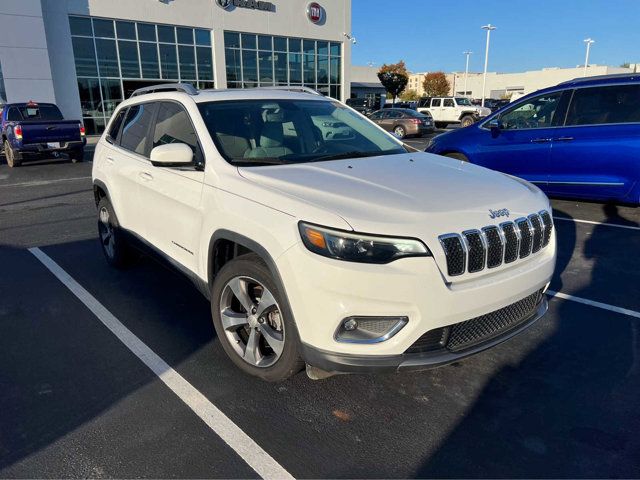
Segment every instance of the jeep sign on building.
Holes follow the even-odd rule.
[[[350,97],[349,69],[352,45],[343,34],[351,32],[351,0],[324,0],[317,2],[301,0],[0,0],[0,95],[5,102],[35,101],[57,103],[66,117],[83,119],[88,134],[101,133],[116,105],[140,87],[169,82],[188,82],[199,88],[247,88],[263,86],[309,86],[327,95],[343,100]]]

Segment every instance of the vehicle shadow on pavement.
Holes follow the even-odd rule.
[[[550,312],[522,338],[518,336],[496,350],[524,344],[533,335],[539,335],[539,343],[519,361],[501,366],[482,390],[474,404],[439,447],[414,474],[418,477],[632,477],[640,475],[640,451],[638,403],[640,396],[640,335],[637,319],[573,302],[555,298],[550,300]],[[585,288],[570,293],[578,297],[591,298],[589,285],[602,275],[611,276],[609,257],[612,251],[629,251],[630,238],[599,224],[584,245],[584,256],[592,261],[591,276]],[[575,223],[562,222],[558,263],[558,272],[554,280],[554,288],[563,287],[558,275],[566,268],[574,250],[567,243],[575,243]],[[615,206],[604,206],[607,222],[629,225],[635,223],[621,219]],[[625,277],[614,279],[611,288],[625,288],[629,295],[637,295],[637,286],[629,286]]]

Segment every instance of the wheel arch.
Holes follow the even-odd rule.
[[[93,187],[94,199],[96,207],[97,207],[101,199],[106,197],[112,204],[107,186],[101,181],[97,179],[93,181]]]

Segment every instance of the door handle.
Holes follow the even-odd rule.
[[[139,178],[144,181],[149,181],[153,180],[153,176],[150,174],[146,172],[140,172],[139,174]]]
[[[113,164],[114,162],[114,158],[110,156],[107,156],[106,159],[107,162]]]
[[[557,141],[573,141],[574,139],[574,137],[560,137],[555,140]]]
[[[550,142],[553,140],[550,138],[537,138],[531,140],[531,143],[545,143]]]

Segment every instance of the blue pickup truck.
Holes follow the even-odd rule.
[[[0,115],[0,129],[2,136],[3,149],[7,163],[11,167],[19,167],[24,159],[35,158],[45,155],[57,156],[62,153],[67,154],[74,163],[82,161],[86,142],[84,125],[78,120],[65,120],[57,106],[50,103],[38,103],[31,101],[26,103],[12,103],[3,105]]]

